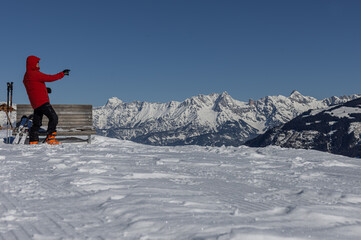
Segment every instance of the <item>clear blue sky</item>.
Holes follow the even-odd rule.
[[[228,91],[235,99],[246,101],[250,98],[256,99],[268,95],[289,95],[295,88],[303,94],[320,98],[361,93],[361,1],[357,0],[190,0],[70,0],[57,1],[41,0],[2,1],[0,9],[1,42],[0,77],[0,102],[6,99],[6,81],[15,82],[14,103],[29,103],[22,82],[25,69],[25,60],[28,55],[35,55],[41,58],[40,65],[42,73],[54,74],[68,67],[72,70],[70,76],[48,85],[54,92],[51,96],[51,103],[70,103],[104,105],[108,98],[115,96],[127,102],[135,100],[156,102],[181,101],[194,95]]]

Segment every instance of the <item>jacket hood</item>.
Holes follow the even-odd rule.
[[[30,56],[27,59],[27,61],[26,65],[27,71],[32,70],[39,70],[38,66],[37,68],[36,65],[40,60],[41,59],[35,56]]]

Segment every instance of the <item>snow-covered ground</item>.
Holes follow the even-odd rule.
[[[159,147],[137,144],[132,142],[96,136],[92,144],[65,144],[58,146],[39,145],[35,146],[0,144],[0,239],[206,239],[274,240],[323,239],[361,239],[361,160],[312,151],[285,149],[271,147],[259,149],[244,147],[203,147],[197,146]]]

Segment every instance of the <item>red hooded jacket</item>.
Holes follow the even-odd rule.
[[[33,56],[28,56],[26,66],[26,71],[23,82],[25,86],[29,99],[33,109],[37,108],[48,102],[50,102],[45,82],[52,82],[60,79],[64,77],[64,73],[63,72],[53,75],[49,75],[39,72],[40,68],[36,67],[37,64],[40,60],[40,58]]]

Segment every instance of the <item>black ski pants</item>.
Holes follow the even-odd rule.
[[[56,132],[56,127],[58,123],[58,117],[51,104],[50,103],[46,103],[41,106],[35,109],[34,108],[33,122],[32,126],[30,130],[30,142],[35,141],[39,141],[39,130],[42,125],[42,120],[44,114],[49,120],[47,132],[48,135],[53,133]]]

